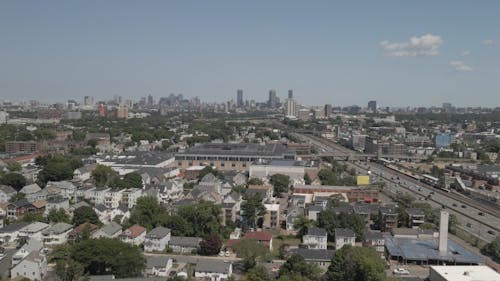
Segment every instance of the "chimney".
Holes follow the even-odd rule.
[[[439,250],[440,254],[445,254],[447,251],[448,230],[449,213],[447,211],[441,210],[440,218],[439,237]]]

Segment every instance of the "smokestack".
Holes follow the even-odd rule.
[[[448,230],[449,213],[447,211],[441,210],[440,218],[439,237],[439,250],[440,254],[445,254],[447,251]]]

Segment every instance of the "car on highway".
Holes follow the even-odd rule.
[[[462,208],[466,208],[468,206],[464,205],[461,205]]]
[[[457,207],[457,204],[455,203],[452,204],[453,207]]]
[[[399,275],[409,275],[410,273],[407,269],[401,268],[397,268],[393,270],[393,273]]]
[[[495,232],[491,230],[488,230],[487,233],[491,235],[495,235]]]
[[[486,215],[482,212],[478,212],[478,215],[482,216]]]
[[[467,223],[466,226],[470,228],[471,228],[471,223]]]

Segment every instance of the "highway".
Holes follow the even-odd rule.
[[[423,202],[428,202],[434,207],[443,207],[456,216],[460,227],[480,239],[486,242],[491,242],[500,232],[500,221],[499,210],[481,204],[474,200],[457,193],[447,193],[422,183],[395,171],[373,162],[344,162],[348,165],[355,168],[359,174],[367,174],[370,170],[372,177],[372,182],[379,181],[385,182],[386,189],[393,193],[408,193],[412,195]],[[327,140],[307,135],[300,134],[296,136],[315,146],[319,151],[331,153],[333,152],[346,153],[346,150],[353,154],[353,151]],[[425,200],[429,195],[429,199]]]

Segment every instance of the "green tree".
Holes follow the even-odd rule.
[[[296,275],[307,279],[301,279],[303,280],[318,280],[320,277],[320,270],[316,265],[306,262],[304,258],[299,255],[295,254],[290,257],[287,260],[281,267],[279,271],[279,275],[280,279],[278,280],[282,280],[297,279]],[[283,278],[286,276],[288,278]]]
[[[318,220],[318,225],[323,228],[325,228],[328,233],[329,239],[334,239],[335,232],[335,228],[346,228],[350,229],[354,231],[356,235],[356,241],[362,241],[364,236],[366,226],[363,218],[357,214],[341,213],[337,215],[333,209],[328,209],[319,213]]]
[[[340,250],[336,251],[332,259],[332,263],[329,267],[327,272],[325,275],[325,280],[330,281],[356,281],[360,280],[367,281],[383,281],[388,280],[385,274],[385,263],[376,252],[373,248],[359,247],[354,247],[347,245]]]
[[[76,226],[83,224],[83,223],[100,224],[99,218],[97,214],[92,207],[88,206],[84,206],[77,208],[74,212],[72,222],[73,225]]]
[[[189,236],[200,237],[204,237],[215,234],[223,236],[224,229],[221,218],[222,212],[220,206],[216,205],[211,202],[201,201],[201,202],[179,208],[177,214],[182,217],[185,221],[189,223],[189,227],[188,229],[193,232],[186,234]]]
[[[289,188],[290,182],[290,177],[286,175],[279,174],[275,174],[271,176],[271,184],[273,185],[274,189],[274,195],[277,196],[281,196],[282,193],[287,193]]]
[[[247,281],[272,281],[273,279],[269,274],[267,269],[263,266],[261,265],[259,265],[254,267],[249,270],[245,279]]]
[[[22,221],[25,222],[36,222],[36,221],[40,222],[44,222],[44,219],[42,214],[28,212],[27,214],[26,212],[22,218]]]
[[[13,172],[18,172],[22,170],[22,168],[21,164],[15,161],[8,161],[6,166],[8,170],[8,171]]]
[[[126,188],[143,188],[143,183],[141,175],[135,172],[130,172],[132,173],[128,173],[124,176],[123,181],[125,185]]]
[[[294,222],[294,228],[298,230],[298,236],[301,237],[307,233],[312,224],[308,217],[307,218],[304,214],[300,214]]]
[[[79,281],[83,280],[84,274],[84,269],[83,265],[69,258],[66,258],[61,260],[56,263],[55,271],[58,278],[62,281]]]
[[[47,218],[50,223],[58,223],[60,222],[69,223],[71,222],[69,214],[62,208],[56,209],[57,208],[52,208],[49,212]]]
[[[335,175],[332,170],[328,169],[321,169],[319,173],[318,172],[318,176],[320,180],[322,185],[333,185],[335,184],[337,180]]]
[[[312,182],[312,181],[308,173],[305,173],[304,176],[304,181],[306,185],[310,185]]]
[[[155,197],[149,196],[144,197],[137,198],[137,202],[132,212],[130,218],[130,222],[133,224],[139,224],[144,227],[150,230],[158,225],[160,217],[165,211],[160,205]]]
[[[252,178],[248,180],[248,185],[263,185],[264,183],[262,179],[256,178]]]
[[[497,236],[492,242],[485,245],[482,250],[483,254],[487,255],[493,258],[494,260],[499,261],[500,261],[500,236]]]
[[[82,166],[82,162],[75,158],[61,155],[57,155],[52,157],[46,158],[42,158],[37,162],[43,165],[43,169],[38,173],[37,182],[40,186],[44,186],[49,181],[56,181],[69,180],[73,178],[74,170]]]
[[[16,193],[16,194],[12,196],[9,200],[10,203],[19,201],[26,198],[25,194],[23,193]]]
[[[1,184],[10,186],[18,191],[23,187],[26,185],[26,178],[22,175],[18,173],[11,172],[4,175],[0,178],[0,182]]]
[[[233,245],[232,249],[236,253],[238,257],[243,259],[244,266],[246,270],[248,270],[256,266],[257,261],[260,257],[261,260],[270,259],[270,253],[268,249],[261,244],[251,239],[241,239]]]
[[[101,187],[108,186],[113,183],[115,183],[118,178],[118,173],[108,166],[98,164],[93,171],[91,177],[94,183],[97,187]]]
[[[137,246],[133,246],[116,239],[100,238],[102,239],[92,239],[84,240],[71,246],[69,251],[70,255],[69,257],[83,266],[86,274],[97,275],[112,274],[119,278],[132,277],[136,277],[141,275],[145,267],[145,259],[140,250]]]
[[[244,199],[245,199],[241,206],[242,216],[244,219],[244,223],[249,227],[256,227],[258,218],[264,215],[266,210],[264,205],[262,202],[262,198],[260,194],[255,194],[253,195],[245,195]]]
[[[200,247],[200,254],[209,256],[210,255],[215,255],[219,253],[222,246],[222,242],[219,236],[217,235],[210,235],[201,241],[199,245]]]

